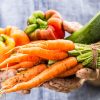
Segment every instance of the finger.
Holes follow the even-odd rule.
[[[80,23],[76,22],[71,22],[63,21],[63,29],[68,32],[71,33],[72,33],[80,29],[81,27],[82,29],[82,25]]]
[[[94,86],[100,86],[100,69],[96,69],[97,74],[97,78],[94,80],[89,80],[88,83]]]
[[[81,78],[79,79],[91,80],[95,80],[96,79],[98,74],[97,73],[97,72],[91,69],[87,68],[84,68],[80,69],[80,70],[76,72],[76,77]]]

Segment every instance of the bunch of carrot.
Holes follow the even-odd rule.
[[[75,74],[77,70],[78,70],[83,67],[82,64],[78,64],[77,59],[74,57],[69,57],[68,53],[67,52],[74,49],[75,47],[74,43],[72,41],[68,40],[65,40],[60,39],[56,40],[51,40],[43,41],[45,40],[35,41],[25,45],[16,47],[8,52],[2,56],[0,58],[0,69],[2,70],[15,69],[17,70],[21,68],[25,68],[26,70],[18,73],[14,76],[10,78],[9,78],[3,82],[2,83],[2,87],[1,91],[2,93],[17,92],[15,91],[30,89],[39,86],[45,82],[50,80],[56,77],[66,77]],[[54,64],[50,65],[48,65],[48,61],[51,60],[57,61]]]

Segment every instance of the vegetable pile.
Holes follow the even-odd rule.
[[[1,57],[0,61],[1,59],[2,61],[0,64],[1,71],[2,70],[12,69],[26,68],[26,71],[23,71],[16,75],[6,80],[1,84],[3,89],[2,92],[6,93],[10,92],[14,92],[20,90],[33,88],[40,85],[49,80],[56,77],[62,77],[69,76],[75,74],[76,71],[83,67],[80,63],[78,66],[77,59],[74,57],[70,57],[67,52],[74,49],[74,47],[75,47],[73,42],[69,40],[63,40],[59,39],[57,40],[37,41],[36,41],[22,46],[16,47],[9,52],[8,52],[2,56],[5,57],[5,55],[9,55],[9,57],[4,60],[3,61]],[[54,60],[56,61],[54,64],[50,65],[48,63],[49,60]],[[47,61],[47,65],[46,63]],[[36,67],[33,67],[34,66]]]
[[[41,11],[37,11],[32,14],[28,19],[27,24],[27,26],[24,31],[21,30],[16,27],[12,26],[8,26],[4,29],[5,28],[0,28],[0,69],[1,75],[0,77],[3,77],[3,73],[7,73],[14,72],[13,75],[9,75],[5,78],[2,78],[1,83],[1,94],[4,93],[16,92],[17,91],[30,89],[39,86],[47,81],[50,81],[51,79],[58,78],[63,78],[71,76],[76,74],[76,72],[84,67],[87,67],[91,69],[96,70],[100,65],[100,59],[99,55],[100,51],[99,47],[100,43],[95,44],[91,44],[99,41],[100,31],[99,33],[100,19],[100,12],[88,23],[84,26],[83,26],[76,22],[68,22],[63,20],[61,16],[57,11],[53,10],[49,10],[45,12],[45,13]],[[64,39],[65,34],[65,30],[66,31],[73,34],[72,35]],[[85,44],[80,44],[83,43]],[[87,45],[90,44],[92,45]]]

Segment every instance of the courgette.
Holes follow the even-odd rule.
[[[66,39],[71,40],[76,43],[82,43],[87,44],[94,43],[100,41],[100,12],[98,12],[89,22],[80,29],[72,34],[72,35],[66,38]]]

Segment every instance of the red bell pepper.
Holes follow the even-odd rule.
[[[29,17],[28,21],[28,25],[25,30],[25,31],[30,38],[32,40],[36,40],[45,39],[43,40],[52,39],[59,39],[64,38],[65,33],[62,27],[62,20],[61,16],[57,11],[53,10],[48,10],[48,11],[44,13],[40,11],[38,11],[34,13],[33,13],[31,17]]]
[[[51,18],[57,18],[62,19],[61,15],[59,15],[61,14],[56,11],[51,9],[52,10],[49,10],[45,12],[45,16],[46,20],[50,19]]]
[[[55,30],[54,35],[58,38],[56,39],[64,38],[65,34],[65,33],[62,27],[62,20],[57,18],[50,18],[48,21],[48,25],[49,25],[53,26]]]

